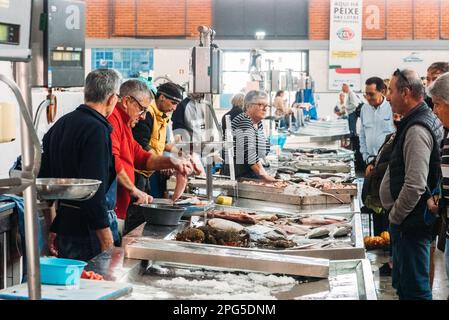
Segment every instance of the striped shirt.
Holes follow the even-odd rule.
[[[449,133],[448,133],[445,138],[444,140],[442,152],[442,160],[441,164],[442,176],[442,195],[445,201],[447,208],[448,211],[449,209],[449,156]],[[448,215],[448,219],[449,217],[449,213],[447,213]]]
[[[267,140],[264,134],[262,121],[258,123],[256,129],[251,119],[244,111],[233,119],[231,124],[234,137],[234,157],[236,177],[240,177],[252,171],[250,167],[260,161],[260,159],[265,157],[267,153]]]

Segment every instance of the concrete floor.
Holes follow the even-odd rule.
[[[389,260],[388,251],[379,250],[367,251],[367,257],[371,262],[374,278],[378,300],[397,300],[398,298],[395,291],[391,285],[391,277],[380,276],[378,269]],[[433,300],[446,300],[449,294],[449,282],[446,275],[444,261],[444,253],[436,249],[435,258],[435,275],[433,289]]]

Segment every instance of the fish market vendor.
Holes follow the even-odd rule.
[[[244,98],[243,112],[234,118],[231,123],[234,139],[234,158],[235,174],[236,178],[252,178],[261,179],[270,182],[276,180],[267,173],[262,165],[261,160],[266,157],[269,150],[269,145],[264,133],[262,121],[266,116],[268,106],[268,97],[266,93],[262,91],[253,90],[248,92]],[[223,171],[224,174],[229,175],[229,166],[226,164]]]

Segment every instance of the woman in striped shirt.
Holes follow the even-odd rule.
[[[433,102],[434,106],[433,110],[443,124],[446,132],[449,127],[449,72],[438,77],[434,83],[430,86],[428,90]],[[442,160],[441,164],[442,174],[442,203],[439,207],[444,206],[441,215],[444,221],[443,225],[446,229],[445,261],[447,276],[449,280],[449,225],[448,220],[449,198],[449,136],[445,136],[442,154]],[[429,209],[434,213],[438,213],[438,203],[430,203],[430,207],[428,202]]]
[[[235,174],[236,178],[240,177],[262,179],[266,181],[277,181],[266,172],[260,160],[266,156],[269,147],[264,133],[262,121],[265,118],[268,107],[268,98],[266,92],[253,90],[248,92],[245,96],[243,110],[244,112],[236,116],[232,121],[232,128],[234,139],[234,154]],[[225,165],[225,174],[229,168]]]

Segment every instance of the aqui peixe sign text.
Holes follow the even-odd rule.
[[[331,0],[331,5],[329,55],[329,84],[328,86],[330,90],[340,90],[343,83],[348,83],[352,89],[356,91],[360,90],[361,84],[360,72],[361,68],[362,23],[362,1],[352,0]]]

